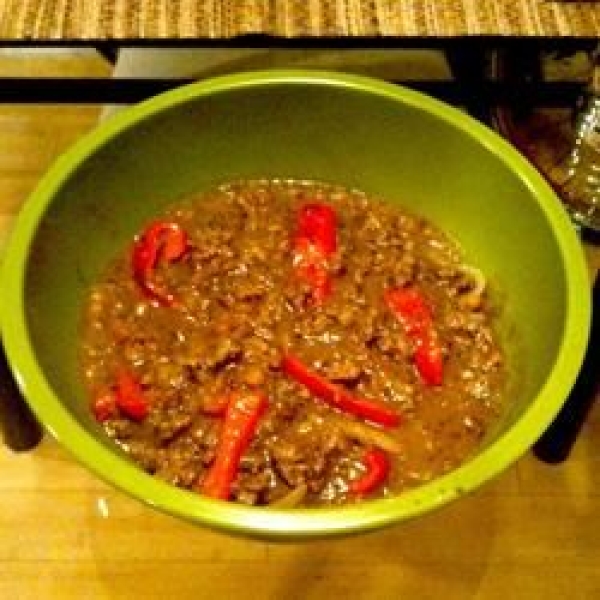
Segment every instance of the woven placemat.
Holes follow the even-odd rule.
[[[283,37],[395,36],[428,36],[443,37],[465,35],[542,36],[600,37],[600,4],[588,1],[546,0],[229,0],[0,0],[0,37],[5,40],[61,40],[229,38],[245,34],[265,34]]]

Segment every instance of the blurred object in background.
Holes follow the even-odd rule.
[[[572,147],[565,160],[557,168],[558,181],[567,209],[576,223],[582,227],[600,233],[600,46],[593,53],[593,67],[591,79],[580,106],[576,112],[575,128]]]
[[[589,48],[570,52],[547,51],[525,54],[521,51],[497,53],[492,60],[492,77],[514,83],[542,81],[551,82],[573,82],[581,84],[583,93],[578,102],[570,107],[542,107],[529,103],[527,98],[521,98],[518,104],[497,106],[494,112],[494,124],[499,131],[533,162],[554,188],[563,201],[565,207],[579,227],[595,234],[600,232],[600,68],[598,45],[595,41]]]

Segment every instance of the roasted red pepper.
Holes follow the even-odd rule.
[[[230,396],[226,394],[218,396],[211,397],[204,400],[202,406],[202,412],[210,416],[221,417],[225,415],[228,406],[230,401]]]
[[[176,304],[176,299],[172,294],[158,285],[153,279],[153,274],[160,260],[173,262],[182,258],[188,249],[188,240],[186,232],[176,223],[158,221],[149,225],[134,245],[132,255],[132,266],[134,278],[145,294],[154,301],[163,306],[171,306]]]
[[[424,382],[430,385],[441,385],[443,381],[443,360],[442,351],[434,324],[432,311],[421,293],[415,287],[404,287],[387,290],[385,294],[386,304],[402,325],[407,335],[414,345],[414,353],[413,358],[416,368]]]
[[[215,459],[201,485],[200,491],[210,497],[227,500],[231,492],[231,485],[236,476],[242,455],[251,442],[257,428],[259,420],[268,405],[266,397],[259,392],[233,394],[227,407],[219,441],[217,446]]]
[[[393,427],[398,425],[400,421],[400,415],[393,409],[375,401],[356,396],[311,370],[296,357],[290,354],[283,356],[281,365],[282,371],[299,383],[303,385],[313,394],[336,409],[385,427]]]
[[[118,414],[115,393],[108,391],[103,393],[102,393],[95,398],[92,404],[92,411],[97,421],[101,423],[117,416]]]
[[[366,451],[362,460],[366,470],[364,474],[357,479],[350,482],[348,488],[350,492],[361,495],[370,493],[374,491],[384,483],[388,475],[390,467],[389,461],[387,455],[381,449],[373,448]]]
[[[149,406],[141,385],[137,378],[130,371],[122,371],[117,376],[115,396],[116,398],[116,404],[120,411],[132,420],[139,421],[143,420],[147,415],[149,411]]]
[[[130,371],[121,371],[117,376],[113,390],[101,393],[94,401],[92,406],[92,410],[97,421],[103,422],[111,418],[117,417],[120,413],[133,420],[140,421],[146,417],[149,411],[149,406],[141,385],[136,377]]]
[[[308,240],[326,256],[333,254],[336,250],[337,245],[336,232],[336,226],[337,218],[334,210],[330,205],[315,203],[310,203],[302,206],[299,212],[298,217],[296,236]]]
[[[321,304],[331,293],[332,287],[329,262],[337,247],[337,218],[334,209],[327,204],[310,203],[301,207],[297,216],[297,224],[293,242],[293,257],[295,270],[298,277],[310,285],[312,293],[312,299],[315,304]]]

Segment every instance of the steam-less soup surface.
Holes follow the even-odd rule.
[[[474,452],[501,412],[505,374],[502,354],[493,327],[495,319],[482,273],[464,262],[459,247],[431,223],[357,191],[313,182],[264,180],[234,182],[179,203],[147,225],[92,286],[83,315],[81,355],[83,377],[91,399],[91,409],[109,436],[148,472],[175,485],[213,497],[251,504],[285,506],[339,504],[400,493],[456,468]]]

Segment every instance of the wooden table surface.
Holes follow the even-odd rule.
[[[528,455],[492,483],[447,508],[413,522],[352,539],[284,545],[235,539],[190,525],[151,510],[97,480],[47,437],[34,452],[16,454],[0,446],[0,599],[88,599],[311,599],[324,598],[484,600],[592,600],[600,598],[600,406],[596,406],[569,460],[560,466],[546,466]],[[22,202],[54,157],[96,123],[99,109],[90,107],[26,107],[0,106],[0,241],[6,235]],[[30,74],[41,66],[36,60],[20,63],[0,58],[0,74]],[[63,59],[59,70],[73,74],[82,68],[79,60]],[[104,72],[103,64],[87,61],[85,74]],[[599,249],[588,248],[591,264],[600,265]]]

